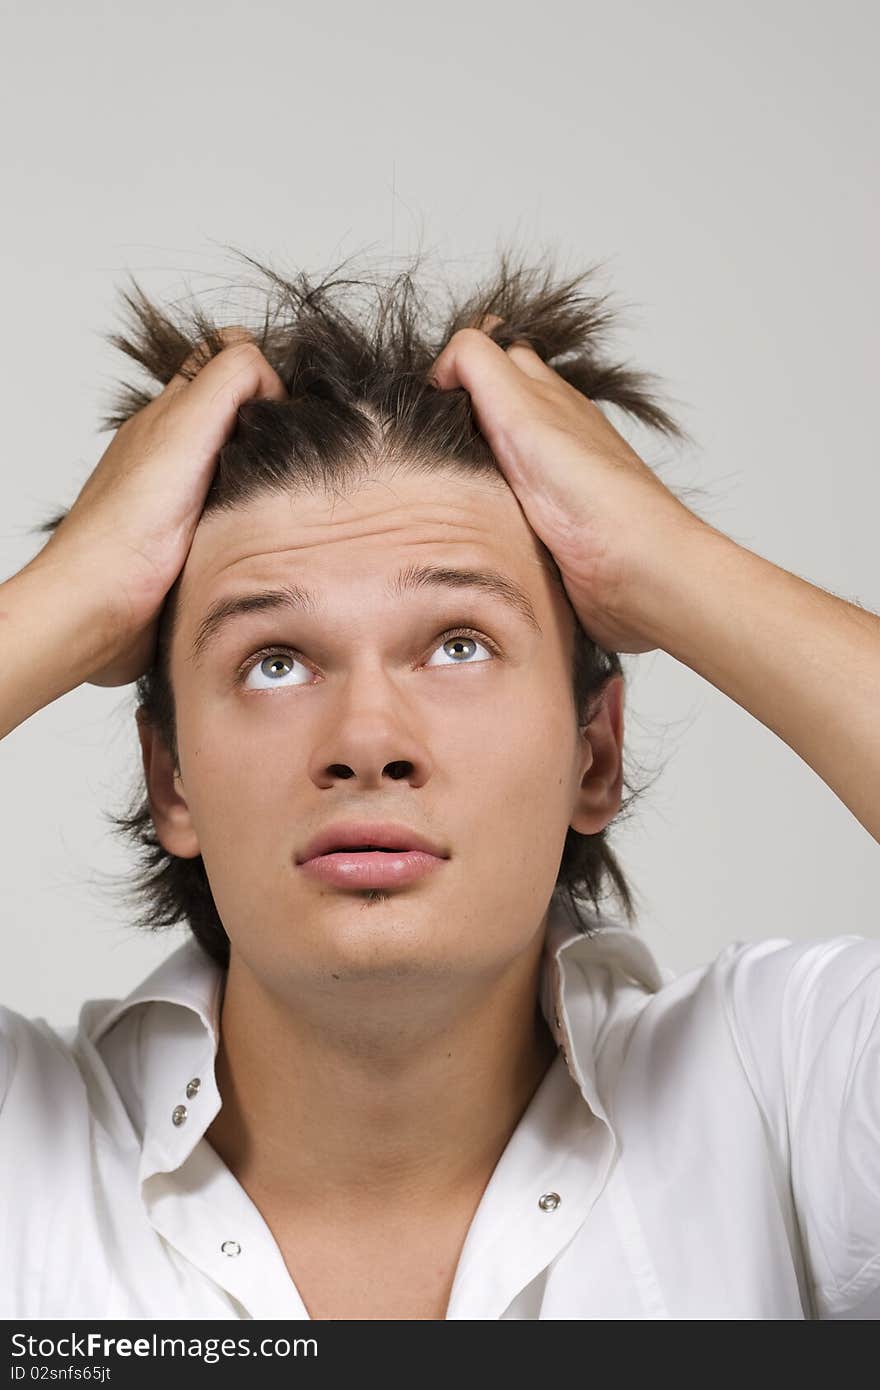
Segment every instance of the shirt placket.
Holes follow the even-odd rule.
[[[459,1260],[446,1314],[447,1319],[500,1319],[513,1300],[564,1250],[585,1220],[604,1187],[616,1148],[608,1125],[589,1108],[561,1058],[557,1057],[541,1084],[494,1171],[469,1228]]]
[[[222,1106],[215,1075],[215,1047],[213,1039],[205,1040],[204,1029],[196,1014],[182,1013],[152,1039],[146,1081],[149,1093],[156,1097],[139,1173],[142,1198],[151,1225],[168,1245],[235,1299],[251,1318],[308,1319],[308,1313],[285,1264],[279,1248],[260,1211],[204,1136]],[[180,1057],[189,1054],[192,1069],[181,1074]]]
[[[272,1234],[257,1207],[205,1139],[198,1144],[184,1164],[173,1173],[156,1174],[144,1183],[144,1199],[153,1228],[186,1260],[192,1263],[241,1304],[249,1318],[266,1318],[308,1320],[309,1315]]]

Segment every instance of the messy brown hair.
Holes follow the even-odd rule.
[[[236,508],[269,491],[354,486],[378,461],[390,459],[422,473],[497,478],[501,471],[478,428],[464,387],[440,392],[427,382],[431,365],[454,332],[491,314],[501,318],[489,335],[503,348],[524,340],[571,385],[595,402],[607,404],[673,440],[688,437],[654,395],[655,376],[607,358],[601,341],[615,317],[604,296],[590,290],[597,264],[574,276],[558,277],[546,257],[533,266],[502,249],[495,269],[469,292],[456,295],[446,284],[447,303],[442,311],[418,283],[419,256],[397,275],[340,273],[351,257],[318,279],[302,271],[285,275],[241,252],[234,252],[256,271],[263,304],[261,323],[245,325],[289,391],[288,401],[250,400],[239,408],[236,429],[220,451],[202,514]],[[140,768],[137,783],[124,814],[107,815],[115,831],[134,842],[139,858],[137,874],[124,876],[123,897],[140,909],[135,926],[155,932],[184,920],[208,956],[227,969],[231,945],[213,897],[202,857],[182,858],[169,853],[158,841]],[[140,366],[162,389],[197,348],[203,363],[224,348],[220,321],[195,297],[186,308],[158,306],[131,276],[132,289],[123,291],[125,330],[105,335],[109,342]],[[568,828],[553,894],[563,897],[581,931],[592,930],[578,905],[598,907],[610,892],[631,924],[635,916],[632,891],[603,831],[585,835]],[[178,763],[175,705],[168,664],[180,583],[179,575],[162,606],[154,665],[135,683],[138,706]],[[609,678],[622,672],[620,657],[593,642],[575,617],[572,659],[573,711],[581,728],[589,723]],[[101,428],[117,429],[157,393],[126,381],[116,388]],[[640,791],[625,774],[620,819]],[[549,550],[540,542],[543,558],[563,594],[561,576]],[[34,529],[52,533],[65,519],[67,508]]]

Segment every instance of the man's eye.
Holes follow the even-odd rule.
[[[436,650],[441,651],[450,658],[448,662],[442,661],[438,665],[477,664],[467,660],[475,648],[483,646],[484,650],[490,650],[490,656],[494,654],[486,643],[479,640],[477,634],[467,629],[460,629],[445,635],[441,641],[440,645]],[[427,665],[433,664],[428,661]]]
[[[282,682],[282,678],[290,673],[290,668],[296,665],[304,666],[290,650],[273,650],[266,652],[258,652],[246,665],[240,678],[244,684],[251,673],[255,672],[266,680],[266,684],[249,685],[245,688],[268,689],[286,682]],[[289,684],[302,684],[302,681],[294,681]]]
[[[268,689],[306,683],[300,680],[288,681],[284,680],[298,664],[304,670],[308,669],[297,653],[288,648],[266,648],[256,653],[245,662],[238,674],[238,681],[251,689]],[[460,665],[472,665],[488,658],[476,656],[477,649],[481,647],[493,657],[497,650],[492,644],[470,629],[457,629],[444,634],[435,649],[448,659],[437,662],[430,661],[425,664],[430,667]],[[247,679],[254,673],[266,683],[250,684]]]

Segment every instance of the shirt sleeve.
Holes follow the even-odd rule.
[[[791,1182],[792,1198],[820,1318],[880,1319],[880,941],[856,935],[843,935],[812,943],[795,943],[785,938],[731,946],[717,959],[725,973],[723,995],[734,1040]]]

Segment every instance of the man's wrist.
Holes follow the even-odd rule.
[[[715,629],[714,615],[718,610],[719,585],[729,585],[732,572],[740,560],[758,559],[722,533],[689,513],[678,526],[664,534],[661,557],[653,561],[643,550],[641,560],[628,585],[630,596],[627,607],[647,646],[661,649],[689,666],[700,665],[700,650]]]

